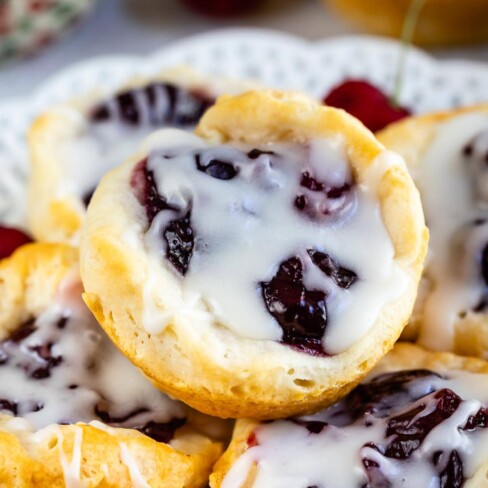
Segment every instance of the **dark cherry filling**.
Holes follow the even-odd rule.
[[[14,331],[8,338],[0,342],[0,366],[7,364],[13,357],[16,352],[17,362],[15,366],[21,369],[31,378],[35,380],[41,380],[50,377],[52,370],[63,362],[62,356],[53,356],[52,351],[53,343],[46,343],[27,347],[22,343],[37,330],[34,320],[30,320],[25,323]]]
[[[428,393],[421,398],[425,399],[410,409],[389,419],[385,434],[386,445],[377,445],[370,443],[368,446],[376,450],[385,457],[400,460],[407,460],[420,446],[430,432],[437,426],[452,416],[460,405],[462,399],[451,390],[446,388],[437,391]],[[428,378],[429,372],[424,370],[419,370],[411,372],[401,372],[399,377],[394,373],[386,378],[380,378],[379,386],[382,391],[386,390],[386,402],[378,391],[373,393],[373,397],[377,397],[383,405],[367,409],[374,414],[384,412],[384,406],[390,404],[393,408],[416,400],[408,390],[408,384],[418,378]],[[439,476],[439,486],[445,488],[454,488],[461,487],[464,482],[463,467],[462,459],[456,450],[436,451],[433,457],[432,462]],[[382,472],[378,463],[365,458],[364,463],[369,481],[365,488],[375,488],[392,485]],[[487,418],[486,411],[482,409],[477,415],[469,419],[464,430],[474,430],[485,426]]]
[[[262,155],[267,155],[272,156],[276,154],[274,151],[266,151],[255,148],[250,151],[249,151],[247,155],[250,159],[254,160],[261,156]]]
[[[328,425],[327,422],[313,420],[293,419],[293,422],[304,427],[312,434],[318,434],[322,432],[324,428]]]
[[[430,377],[441,377],[435,373],[428,370],[420,369],[415,370],[409,370],[379,375],[369,382],[360,384],[353,390],[341,401],[333,407],[331,416],[328,419],[330,423],[338,426],[349,425],[365,415],[373,415],[377,418],[383,418],[388,416],[393,407],[406,405],[419,399],[421,396],[415,396],[410,387],[411,382],[417,380]],[[422,394],[429,394],[434,391],[433,387]]]
[[[483,429],[488,427],[488,408],[481,408],[475,416],[469,417],[467,422],[463,429],[467,431],[474,431],[479,429]]]
[[[166,257],[180,274],[184,275],[188,269],[193,252],[194,244],[194,234],[191,224],[191,209],[186,211],[182,218],[171,220],[167,226],[161,230],[161,234],[167,245]],[[157,188],[152,171],[148,170],[147,165],[147,158],[138,164],[132,173],[131,185],[134,190],[140,204],[144,206],[149,224],[150,225],[156,216],[163,211],[171,211],[178,214],[182,211],[176,207],[169,204],[166,199],[159,194]]]
[[[314,219],[339,214],[351,205],[353,196],[351,192],[352,184],[347,182],[338,187],[331,186],[314,178],[308,171],[304,171],[301,176],[300,186],[308,190],[308,192],[302,192],[297,195],[294,203],[296,208],[300,211],[306,213],[309,217]]]
[[[481,272],[485,285],[488,286],[488,244],[486,244],[481,253]]]
[[[88,191],[82,196],[82,200],[85,207],[88,207],[89,203],[90,203],[96,188],[93,188]]]
[[[60,366],[63,362],[62,356],[53,356],[52,349],[56,339],[53,334],[54,342],[49,341],[35,345],[26,344],[25,342],[38,328],[34,320],[29,320],[12,332],[9,337],[0,342],[0,367],[7,364],[24,371],[27,376],[33,380],[44,380],[49,378],[54,368]],[[186,423],[186,418],[174,418],[167,422],[158,422],[151,420],[142,424],[137,424],[137,416],[152,413],[148,407],[141,407],[122,415],[115,416],[110,413],[110,403],[104,400],[93,406],[93,418],[96,418],[109,425],[135,429],[159,442],[167,443],[174,437],[175,431]],[[6,411],[16,416],[39,411],[44,408],[44,404],[40,402],[0,398],[0,411]],[[61,317],[56,323],[50,326],[61,335],[68,324],[68,317]],[[65,387],[70,390],[76,390],[84,385],[70,384]],[[70,421],[59,421],[60,424],[70,424]],[[49,384],[45,383],[46,389]]]
[[[406,459],[419,447],[431,430],[448,418],[456,411],[461,402],[461,398],[451,390],[447,389],[443,389],[433,394],[435,406],[433,411],[424,415],[419,415],[426,411],[427,405],[423,403],[404,413],[389,420],[386,432],[387,437],[394,437],[384,451],[386,457],[398,459]]]
[[[461,458],[456,450],[452,450],[448,456],[444,451],[439,451],[434,454],[433,462],[439,473],[439,488],[459,488],[463,486],[465,480],[463,470],[463,463]]]
[[[174,436],[176,430],[186,424],[186,418],[174,418],[165,423],[150,421],[142,425],[131,426],[131,428],[135,429],[159,442],[168,443]],[[122,416],[114,417],[106,409],[106,404],[103,409],[100,405],[96,405],[94,411],[96,416],[103,422],[109,425],[117,425],[126,423],[141,414],[148,413],[149,409],[145,407],[139,408]]]
[[[392,484],[385,476],[381,470],[380,465],[375,461],[368,458],[363,458],[362,462],[367,474],[368,479],[368,483],[363,485],[361,488],[391,488]],[[374,447],[373,445],[368,447]]]
[[[185,275],[188,269],[193,252],[194,244],[194,239],[193,230],[190,223],[191,215],[190,210],[183,218],[171,221],[163,231],[163,235],[167,245],[166,257],[180,274]]]
[[[462,399],[449,388],[436,389],[434,379],[443,379],[440,375],[428,370],[419,369],[389,373],[378,376],[368,383],[361,384],[342,400],[325,411],[326,421],[290,419],[293,423],[303,426],[312,434],[320,434],[329,424],[342,427],[357,423],[366,427],[370,426],[379,419],[387,418],[386,427],[382,443],[367,442],[363,447],[373,449],[379,453],[372,459],[365,454],[362,461],[368,481],[360,488],[385,488],[394,486],[398,479],[390,480],[382,470],[380,456],[403,462],[410,462],[412,455],[422,444],[431,431],[452,416],[460,406]],[[450,449],[446,438],[446,449],[435,451],[430,460],[437,474],[440,488],[461,488],[465,481],[462,456],[456,449]],[[460,431],[471,432],[488,427],[488,408],[483,407],[474,415],[469,417],[464,427],[459,428]],[[250,448],[258,443],[247,441]]]
[[[0,225],[0,260],[8,257],[18,248],[25,244],[32,242],[32,238],[20,230],[13,228]]]
[[[358,277],[356,273],[348,269],[341,266],[326,253],[314,250],[308,250],[308,253],[311,258],[313,263],[321,269],[327,276],[331,277],[336,285],[342,288],[347,289],[357,281]]]
[[[267,309],[277,321],[283,331],[282,343],[289,345],[296,349],[314,356],[327,356],[322,345],[322,340],[328,321],[326,301],[328,296],[324,291],[307,289],[303,282],[303,261],[298,257],[293,257],[281,263],[277,273],[269,282],[260,282],[262,293]],[[308,250],[312,263],[331,278],[337,286],[347,289],[355,283],[358,277],[354,272],[341,266],[326,253],[314,250]]]
[[[321,290],[307,290],[303,283],[303,265],[301,259],[294,257],[282,262],[277,273],[270,282],[261,282],[261,288],[263,297],[268,310],[278,322],[283,331],[283,337],[281,342],[312,355],[325,356],[321,342],[327,323],[326,294]]]
[[[269,282],[260,282],[261,293],[268,311],[277,321],[283,331],[282,343],[301,351],[316,356],[327,356],[321,343],[327,323],[326,291],[320,290],[308,290],[304,284],[303,271],[303,263],[300,257],[294,256],[287,259],[281,263],[275,276]],[[136,165],[131,177],[131,185],[140,204],[144,207],[149,226],[160,212],[172,212],[171,216],[158,232],[166,246],[166,258],[180,275],[185,275],[188,271],[195,248],[195,234],[192,224],[192,210],[190,201],[187,208],[179,208],[169,203],[164,195],[159,194],[153,171],[149,169],[147,158]],[[317,179],[308,171],[303,171],[296,187],[304,189],[303,194],[297,195],[294,206],[310,217],[338,214],[351,205],[354,200],[353,182],[347,182],[340,186],[333,186]],[[273,167],[274,158],[279,156],[275,152],[254,148],[247,153],[247,161],[241,162],[242,155],[236,154],[236,159],[216,157],[219,151],[204,150],[194,153],[195,169],[213,178],[225,182],[246,174],[239,164],[258,164],[257,160],[264,155],[270,159],[269,168]],[[315,265],[340,288],[347,289],[354,285],[359,278],[355,272],[342,266],[332,257],[325,252],[314,249],[307,249],[311,266]],[[258,172],[251,172],[259,184],[261,179],[269,177]],[[162,159],[173,159],[175,154],[161,154]]]
[[[201,157],[198,153],[195,157],[196,166],[198,170],[204,172],[208,175],[214,178],[222,180],[229,180],[234,178],[238,173],[238,169],[231,162],[227,162],[215,159],[211,159],[206,165],[202,164]]]
[[[0,399],[0,410],[9,411],[14,415],[17,415],[18,410],[18,406],[17,402],[13,402],[5,399]]]
[[[91,110],[90,117],[92,122],[97,123],[109,121],[113,117],[111,107],[114,103],[117,107],[120,121],[130,126],[136,126],[143,123],[143,117],[142,110],[148,114],[149,122],[152,126],[172,125],[177,126],[187,126],[196,125],[206,110],[215,102],[214,98],[208,95],[201,90],[189,90],[170,83],[157,82],[149,84],[141,88],[128,90],[117,95],[111,100],[100,103]],[[168,103],[163,104],[158,103],[158,96],[164,96]],[[144,104],[144,109],[140,106]]]
[[[137,430],[151,438],[159,442],[165,443],[169,443],[173,438],[175,434],[176,430],[183,426],[186,422],[186,418],[174,418],[168,422],[162,423],[151,421],[148,422],[142,426],[132,427]]]

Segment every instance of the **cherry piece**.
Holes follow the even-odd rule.
[[[88,206],[92,198],[96,188],[93,188],[88,191],[82,196],[82,200],[85,207],[89,207]]]
[[[188,269],[193,252],[194,244],[194,237],[192,228],[190,224],[190,212],[188,212],[185,217],[180,219],[171,221],[168,226],[164,229],[163,234],[164,238],[167,243],[166,257],[181,275],[185,275]]]
[[[186,422],[186,418],[175,418],[170,421],[165,423],[150,421],[144,425],[139,427],[132,427],[137,430],[156,441],[164,443],[169,443],[173,438],[175,434],[176,430],[183,426]]]
[[[361,383],[347,396],[334,407],[334,412],[328,419],[331,424],[339,426],[349,425],[365,415],[373,415],[378,418],[387,417],[393,408],[405,406],[421,398],[412,394],[410,384],[414,381],[431,378],[440,378],[437,374],[431,371],[422,369],[387,373],[377,376],[367,383]],[[433,386],[423,392],[428,395],[434,391]]]
[[[267,155],[271,156],[277,154],[273,151],[266,151],[255,148],[250,151],[249,152],[247,155],[249,158],[249,159],[254,160],[256,159],[262,155]]]
[[[390,419],[386,431],[386,437],[393,436],[393,439],[386,448],[384,456],[397,459],[406,459],[418,448],[432,429],[451,416],[456,410],[462,401],[460,397],[451,390],[447,389],[443,389],[433,394],[433,399],[435,403],[434,409],[428,414],[420,415],[427,410],[427,405],[423,403],[404,413]]]
[[[254,446],[258,445],[258,441],[255,432],[251,432],[247,439],[247,444],[248,448],[254,447]]]
[[[301,426],[306,428],[311,434],[318,434],[322,432],[324,428],[328,425],[326,422],[320,421],[310,421],[299,419],[294,419],[293,422]]]
[[[323,291],[306,289],[303,283],[303,265],[300,257],[292,257],[280,264],[278,272],[270,282],[260,282],[263,297],[268,310],[277,321],[283,331],[282,343],[289,345],[299,350],[315,356],[326,356],[321,342],[327,323],[326,295]]]
[[[210,160],[207,165],[203,165],[201,161],[201,157],[198,153],[195,157],[196,165],[198,170],[204,172],[208,175],[214,178],[222,180],[229,180],[234,178],[238,173],[238,168],[234,167],[232,163],[219,160],[215,159]]]
[[[323,100],[324,103],[330,106],[344,109],[352,115],[359,119],[367,128],[374,132],[381,130],[389,124],[409,116],[411,113],[408,108],[394,106],[389,98],[378,88],[366,81],[362,80],[350,79],[333,88]]]
[[[136,416],[142,414],[146,413],[150,410],[144,407],[139,408],[124,415],[116,417],[111,415],[104,407],[107,405],[96,405],[94,411],[96,416],[100,418],[101,421],[107,424],[121,424],[126,422]]]
[[[391,488],[392,484],[386,477],[381,470],[379,464],[375,461],[367,458],[363,458],[362,461],[364,467],[368,478],[368,483],[362,486],[361,488]],[[377,449],[377,446],[374,445],[368,446]]]
[[[167,244],[166,257],[180,274],[184,275],[187,272],[193,252],[194,244],[194,234],[191,225],[191,212],[189,209],[182,218],[170,221],[168,225],[161,230],[161,235]],[[137,164],[132,174],[131,181],[131,185],[140,204],[144,206],[149,224],[151,224],[154,219],[161,211],[170,210],[177,214],[182,212],[178,208],[169,204],[164,197],[159,194],[155,182],[153,172],[147,169],[147,159],[145,159]]]
[[[483,429],[488,427],[488,408],[481,408],[476,414],[475,416],[470,416],[467,421],[466,425],[464,426],[463,430],[470,431],[474,431],[479,429]]]
[[[18,406],[17,402],[12,402],[8,400],[4,399],[0,399],[0,411],[4,410],[9,411],[14,415],[17,415],[18,411]]]
[[[0,225],[0,260],[8,257],[18,248],[28,243],[32,242],[31,237],[21,231],[17,229],[12,227],[8,227]]]
[[[46,378],[50,376],[52,368],[59,366],[63,360],[61,356],[53,356],[51,351],[53,344],[51,343],[30,347],[28,349],[36,354],[43,364],[43,366],[34,370],[31,374],[31,377],[35,379],[42,379]]]
[[[486,244],[482,251],[481,256],[481,271],[483,279],[486,285],[488,286],[488,244]]]
[[[9,337],[0,342],[0,366],[6,364],[9,360],[11,356],[8,351],[15,350],[20,358],[21,358],[16,366],[25,371],[32,379],[41,380],[49,377],[53,368],[59,366],[64,359],[60,356],[53,356],[51,351],[53,343],[46,343],[25,347],[24,341],[32,335],[37,329],[34,320],[29,320],[12,332]]]
[[[356,273],[348,269],[341,266],[326,253],[314,250],[309,250],[307,251],[313,262],[317,267],[333,280],[336,285],[344,289],[347,289],[357,281],[358,277]]]
[[[463,463],[457,451],[453,450],[447,455],[444,451],[439,451],[434,454],[433,462],[439,472],[439,488],[461,488],[463,485],[465,480],[463,472]]]
[[[318,180],[307,171],[301,174],[300,186],[309,190],[298,194],[295,200],[295,207],[299,210],[305,212],[310,218],[314,219],[337,214],[351,207],[354,195],[351,192],[351,184],[346,182],[338,188]]]
[[[34,332],[37,328],[33,319],[32,319],[25,322],[11,333],[7,340],[3,341],[5,343],[9,341],[16,343],[20,343]]]
[[[140,204],[144,206],[149,223],[150,225],[158,213],[164,210],[178,210],[177,208],[168,204],[165,198],[161,196],[158,192],[153,173],[153,172],[147,169],[147,157],[135,166],[131,178],[131,185]]]

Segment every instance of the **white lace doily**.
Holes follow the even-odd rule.
[[[29,97],[0,103],[0,221],[21,226],[24,222],[25,206],[25,184],[28,167],[28,153],[26,143],[26,131],[34,117],[48,107],[96,87],[114,87],[134,74],[149,74],[165,68],[183,64],[190,65],[205,73],[230,77],[255,79],[266,86],[304,91],[320,99],[334,85],[346,78],[361,78],[369,80],[391,93],[400,53],[400,44],[396,41],[364,36],[342,37],[313,43],[285,34],[255,29],[231,29],[197,36],[175,43],[147,57],[121,56],[100,57],[69,67],[46,81]],[[461,61],[437,61],[419,50],[411,49],[408,55],[400,102],[420,113],[488,101],[488,65]]]

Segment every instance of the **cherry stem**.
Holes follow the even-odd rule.
[[[413,38],[417,24],[419,15],[425,3],[425,0],[412,0],[408,9],[406,17],[403,25],[401,37],[402,45],[397,68],[394,85],[393,93],[391,99],[392,106],[400,106],[399,99],[403,81],[407,56],[413,41]]]

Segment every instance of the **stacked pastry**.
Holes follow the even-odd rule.
[[[93,95],[45,114],[34,124],[30,139],[33,163],[30,190],[30,225],[36,239],[59,242],[28,244],[0,263],[0,424],[0,478],[6,486],[158,486],[249,488],[438,487],[485,486],[488,457],[488,363],[454,354],[485,356],[488,271],[488,239],[485,234],[488,107],[409,120],[392,126],[376,137],[346,112],[321,105],[303,95],[262,90],[214,98],[225,91],[246,91],[245,85],[223,83],[181,72],[152,80],[139,80],[112,96]],[[236,419],[231,441],[221,459],[226,424],[214,417]],[[427,263],[422,275],[428,240],[424,211],[431,234]],[[402,340],[416,341],[433,352],[405,342],[395,345],[403,332]]]

